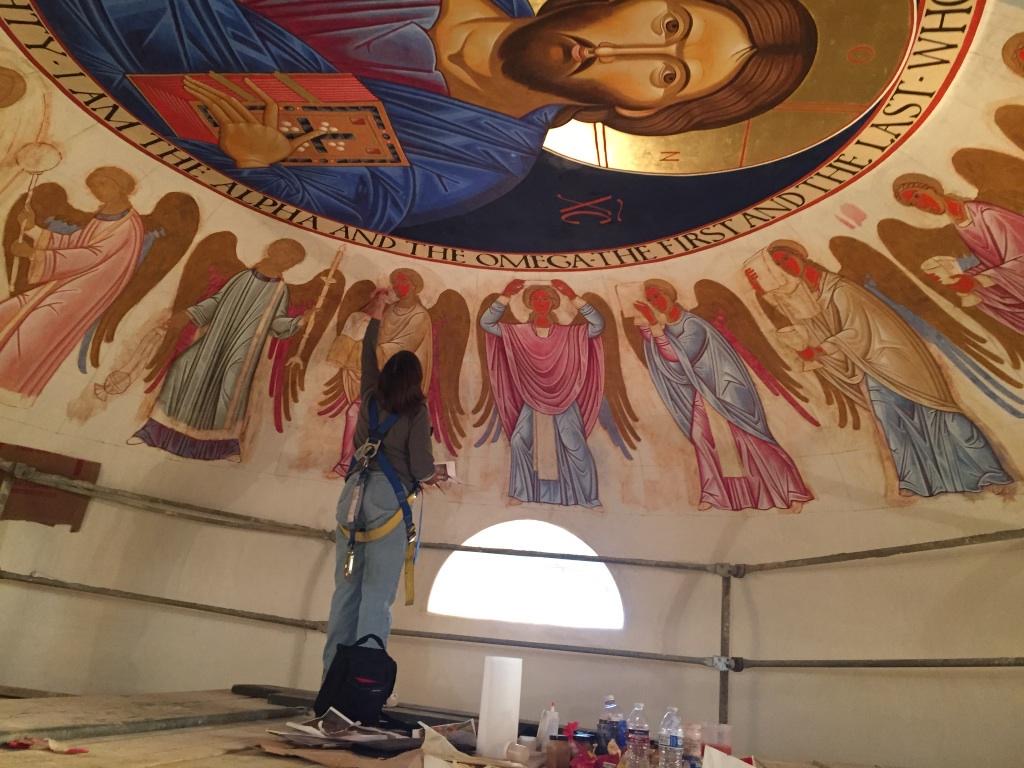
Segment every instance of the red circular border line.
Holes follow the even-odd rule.
[[[723,246],[751,235],[810,208],[855,184],[885,161],[926,123],[956,78],[970,49],[987,6],[987,0],[975,0],[975,12],[963,39],[961,49],[951,65],[952,70],[913,126],[887,149],[886,153],[847,182],[822,195],[807,205],[781,215],[767,224],[734,236],[725,241],[706,245],[678,254],[665,256],[643,263],[571,268],[515,269],[436,260],[393,250],[364,245],[368,249],[415,261],[490,272],[511,273],[573,274],[628,269],[672,261]],[[223,192],[210,188],[188,173],[153,156],[122,135],[75,98],[51,73],[40,68],[24,44],[13,33],[4,23],[6,34],[39,71],[76,106],[109,131],[119,136],[125,143],[194,183],[243,207],[283,225],[293,227],[307,234],[345,243],[355,242],[308,228],[280,218],[268,212],[253,208]],[[786,189],[802,184],[841,155],[860,138],[860,134],[853,137],[830,158],[800,180]],[[534,254],[549,256],[569,256],[592,251],[542,251],[503,253],[512,257]],[[871,121],[879,114],[900,84],[900,77],[898,73],[891,87],[879,101],[879,106],[870,116]],[[63,43],[52,31],[46,17],[31,0],[31,9],[45,26],[47,32],[64,48]],[[690,229],[658,239],[618,246],[618,250],[640,246],[647,246],[694,230]],[[704,224],[701,228],[717,226],[744,211],[737,211],[729,216]],[[92,74],[65,48],[64,53],[92,80]],[[400,238],[419,245],[448,248],[455,246]],[[338,222],[342,225],[389,237],[388,233]],[[918,0],[918,13],[923,21],[928,0]],[[133,113],[103,91],[109,99],[127,114],[136,119]],[[749,206],[745,210],[767,202],[785,189]],[[911,43],[906,60],[910,58],[919,33],[919,28]],[[297,209],[313,216],[319,215],[302,209]],[[158,136],[147,124],[138,122]]]

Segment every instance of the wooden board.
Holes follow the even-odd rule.
[[[227,691],[148,694],[127,696],[89,696],[60,698],[0,700],[0,742],[26,735],[62,740],[243,722],[247,722],[302,715],[305,709],[275,706],[263,701],[234,695]]]
[[[302,763],[267,755],[255,746],[268,739],[267,728],[282,728],[288,720],[272,720],[258,723],[183,729],[165,732],[124,735],[62,742],[68,746],[80,746],[90,750],[86,754],[71,756],[36,750],[20,752],[0,752],[0,765],[15,764],[20,768],[156,768],[172,765],[176,768],[301,768]]]

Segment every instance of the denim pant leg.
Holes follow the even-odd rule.
[[[358,556],[362,558],[361,598],[358,607],[357,638],[374,633],[387,643],[392,621],[391,607],[396,598],[404,564],[407,537],[404,524],[400,522],[393,531],[380,540],[366,544]],[[379,476],[383,482],[372,482],[378,475],[372,475],[368,489],[366,502],[363,506],[367,529],[372,531],[385,523],[395,515],[398,505],[393,489],[383,476]]]
[[[343,538],[339,529],[336,544],[335,588],[332,597],[327,627],[327,635],[323,658],[325,676],[333,660],[338,645],[353,645],[358,638],[357,629],[361,591],[365,559],[361,551],[366,545],[356,544],[356,557],[351,578],[346,578],[344,572],[348,549],[348,540]],[[353,489],[352,483],[347,483],[338,502],[338,524],[347,525],[347,521],[341,519],[343,512],[347,507],[347,501]]]

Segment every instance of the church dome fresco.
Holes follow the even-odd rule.
[[[844,491],[852,466],[869,473],[876,503],[901,505],[966,494],[1009,497],[1017,477],[1014,431],[1024,414],[1024,197],[1023,10],[1017,2],[872,0],[854,4],[809,0],[493,0],[306,5],[258,0],[33,0],[0,12],[6,33],[0,75],[0,117],[7,122],[2,173],[6,287],[0,313],[0,389],[6,414],[20,425],[49,424],[149,463],[174,462],[186,473],[222,466],[337,483],[352,455],[368,303],[377,288],[389,292],[378,361],[402,349],[418,355],[438,455],[461,464],[490,504],[527,504],[562,510],[670,514],[669,476],[686,478],[681,494],[688,514],[799,512],[825,506]]]

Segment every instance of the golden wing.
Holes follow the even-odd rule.
[[[89,360],[93,367],[99,366],[102,344],[113,342],[119,324],[126,314],[138,304],[179,262],[191,246],[199,227],[200,215],[197,203],[190,195],[174,192],[164,196],[149,215],[141,216],[146,235],[141,260],[126,287],[101,317],[90,345]]]
[[[475,327],[478,353],[481,371],[481,387],[478,399],[472,410],[472,414],[479,417],[472,425],[477,428],[489,423],[495,412],[494,396],[488,373],[488,365],[486,349],[486,340],[487,332],[481,327],[481,321],[484,315],[502,294],[494,293],[485,298],[477,313]],[[518,324],[522,321],[516,318],[510,306],[505,312],[500,322],[504,324]]]
[[[725,286],[710,280],[700,280],[694,287],[697,303],[692,311],[716,328],[762,382],[773,394],[786,400],[795,411],[814,426],[820,426],[818,420],[797,401],[809,402],[803,386],[793,375],[792,369],[762,331],[753,314],[737,295]]]
[[[438,431],[441,442],[455,455],[462,446],[461,439],[466,436],[462,423],[465,412],[461,397],[460,387],[462,368],[471,328],[471,320],[469,308],[461,294],[453,290],[444,290],[429,311],[432,323],[434,362],[430,387],[429,405],[434,425]]]
[[[1024,151],[1024,105],[1007,105],[995,110],[995,122],[1006,136],[1022,151]]]
[[[290,338],[272,340],[268,355],[274,360],[271,375],[271,395],[274,401],[275,425],[278,432],[283,431],[284,422],[291,420],[291,406],[297,404],[305,385],[305,376],[313,354],[328,327],[334,325],[345,288],[345,279],[342,272],[325,269],[306,283],[288,286],[288,316],[299,317],[310,311],[315,310],[305,327]]]
[[[647,361],[644,346],[644,340],[640,328],[633,320],[620,314],[623,332],[628,345],[641,363],[647,368]]]
[[[609,306],[602,297],[594,293],[588,293],[579,297],[599,312],[605,320],[603,335],[605,339],[603,344],[605,360],[604,398],[610,409],[613,420],[622,439],[629,448],[635,450],[641,439],[636,427],[639,420],[632,406],[622,372],[617,327],[612,320],[614,316]],[[581,322],[582,318],[578,317],[575,322]]]
[[[957,172],[978,190],[977,199],[981,201],[1019,212],[1024,212],[1024,189],[1021,181],[1024,177],[1024,161],[1017,157],[993,150],[972,148],[958,150],[953,156],[953,165]]]
[[[231,232],[224,231],[210,235],[199,242],[186,262],[172,307],[173,313],[178,314],[215,294],[234,276],[247,268],[237,257],[237,237]],[[149,362],[145,382],[152,382],[160,378],[170,365],[189,345],[195,336],[196,328],[187,326],[178,334],[168,334]]]
[[[846,258],[852,272],[861,258],[866,262],[856,268],[862,272],[869,264],[877,282],[893,298],[927,321],[994,375],[1015,387],[1018,383],[1001,369],[1004,359],[989,348],[984,337],[963,326],[934,301],[934,297],[940,296],[955,304],[959,303],[959,296],[951,289],[929,281],[917,282],[909,278],[894,264],[869,246],[858,243]],[[899,220],[888,219],[878,223],[879,236],[897,262],[916,277],[922,275],[921,264],[928,258],[938,255],[965,255],[968,251],[952,225],[938,230],[923,230]],[[1006,356],[1005,362],[1019,370],[1024,352],[1024,339],[1017,333],[977,308],[961,307],[962,311],[976,322],[1000,344]],[[889,280],[894,288],[890,292]]]

